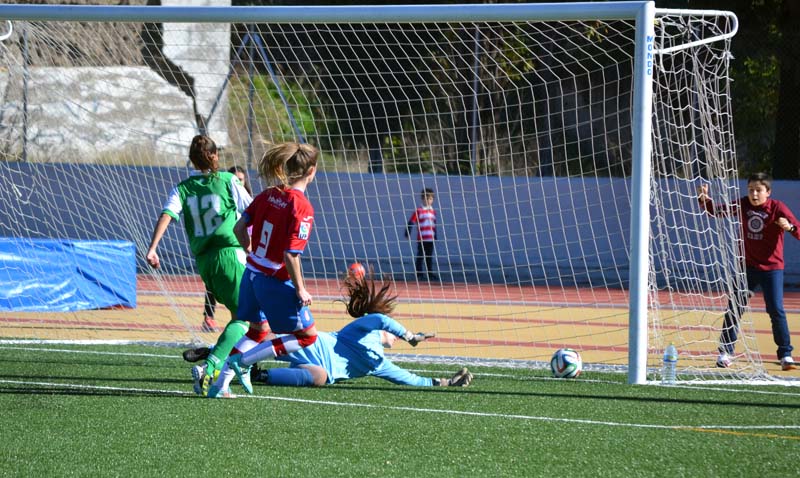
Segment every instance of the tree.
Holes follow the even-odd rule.
[[[800,44],[800,3],[796,0],[783,0],[778,21],[778,26],[780,33],[780,40],[778,54],[780,69],[780,84],[778,94],[778,106],[775,119],[775,141],[773,167],[773,176],[778,179],[800,179],[800,113],[800,52],[798,48]]]

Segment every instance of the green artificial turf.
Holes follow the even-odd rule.
[[[551,380],[544,370],[474,368],[475,380],[469,388],[411,388],[369,378],[317,389],[256,386],[255,395],[229,400],[199,398],[192,394],[188,364],[180,360],[180,350],[151,347],[0,346],[0,431],[0,476],[245,476],[294,477],[557,476],[782,477],[795,475],[800,444],[800,388],[746,385],[671,387],[628,385],[621,374],[586,372],[576,380]],[[404,363],[405,367],[427,376],[448,376],[456,367]],[[237,384],[233,393],[244,393]]]

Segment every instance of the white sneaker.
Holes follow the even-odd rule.
[[[193,382],[193,390],[195,394],[200,395],[204,395],[208,392],[203,390],[203,384],[205,376],[206,365],[198,365],[192,367],[191,371]]]
[[[793,370],[797,368],[797,364],[796,364],[791,356],[786,356],[781,359],[781,369],[784,371]]]
[[[720,353],[716,361],[716,367],[721,368],[728,368],[732,362],[731,358],[729,354],[722,352],[724,353]]]

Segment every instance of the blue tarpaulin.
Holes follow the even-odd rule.
[[[107,241],[0,238],[0,311],[57,311],[61,312],[116,307],[136,307],[136,264],[134,243],[126,241]]]

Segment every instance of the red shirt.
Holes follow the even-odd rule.
[[[418,241],[434,241],[436,236],[436,211],[431,207],[425,207],[423,206],[416,209],[409,220],[409,225],[417,223],[418,233],[417,237]]]
[[[793,225],[798,226],[798,221],[786,205],[781,201],[768,198],[762,206],[753,206],[747,197],[743,197],[736,203],[715,207],[712,201],[707,200],[704,205],[707,212],[717,216],[721,216],[739,213],[743,229],[743,234],[745,249],[745,261],[748,268],[763,271],[784,269],[784,229],[776,224],[777,219],[784,217]],[[792,234],[795,238],[800,239],[800,229],[796,229]]]
[[[274,187],[261,192],[246,209],[242,215],[248,226],[252,226],[251,241],[252,252],[247,257],[248,266],[268,275],[284,281],[290,278],[284,262],[284,253],[288,251],[295,253],[302,254],[309,238],[313,222],[313,207],[302,191],[294,189]]]

